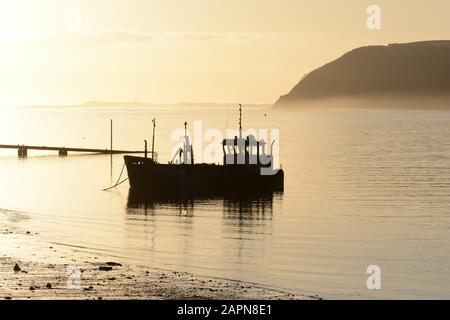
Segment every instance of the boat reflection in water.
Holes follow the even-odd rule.
[[[272,217],[274,198],[281,201],[283,194],[282,192],[272,192],[247,194],[243,195],[230,193],[217,195],[209,194],[186,197],[182,197],[173,195],[160,195],[154,196],[137,192],[130,188],[128,197],[127,210],[128,214],[133,215],[154,215],[161,211],[168,209],[174,210],[182,216],[194,216],[194,212],[198,210],[203,212],[207,211],[211,213],[222,211],[224,218],[233,218],[241,220],[266,219],[271,219]]]
[[[265,273],[257,270],[260,266],[252,267],[252,271],[245,271],[248,266],[266,256],[271,255],[275,229],[275,221],[273,213],[281,203],[283,195],[279,193],[263,194],[250,196],[222,195],[215,197],[150,197],[137,194],[131,189],[129,193],[125,228],[129,238],[129,252],[134,252],[137,241],[146,250],[140,254],[140,259],[154,267],[187,272],[208,276],[246,281],[250,280],[264,283],[266,279]]]

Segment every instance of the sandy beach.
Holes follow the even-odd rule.
[[[187,273],[170,271],[152,270],[129,266],[117,265],[111,267],[106,263],[92,263],[81,266],[81,273],[80,286],[70,288],[67,284],[68,279],[67,264],[48,264],[18,261],[10,258],[1,258],[0,263],[0,296],[4,299],[176,299],[302,299],[315,298],[313,297],[297,296],[236,281],[204,278]],[[13,271],[16,264],[20,267],[21,271]],[[101,266],[106,266],[109,271],[100,270]]]
[[[318,297],[293,295],[289,293],[268,288],[259,285],[226,279],[204,277],[190,273],[178,271],[157,269],[151,269],[147,267],[125,263],[119,259],[102,254],[94,254],[69,246],[50,243],[41,235],[30,230],[23,229],[21,215],[16,211],[1,210],[0,214],[4,217],[0,220],[2,227],[0,234],[0,241],[2,245],[2,255],[0,259],[0,299],[65,299],[173,299],[177,300],[182,299],[318,299]]]

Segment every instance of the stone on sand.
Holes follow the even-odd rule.
[[[99,269],[101,271],[112,271],[113,268],[110,266],[100,266]]]

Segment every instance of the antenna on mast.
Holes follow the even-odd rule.
[[[243,105],[239,104],[240,108],[239,109],[240,116],[239,121],[239,129],[242,130],[242,106]]]
[[[239,120],[239,138],[241,139],[243,138],[242,133],[242,106],[243,105],[239,104],[239,115],[240,113]]]

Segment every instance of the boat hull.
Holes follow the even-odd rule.
[[[284,172],[280,169],[275,175],[261,175],[261,166],[257,165],[229,165],[225,166],[221,165],[203,164],[190,165],[160,164],[154,162],[150,159],[140,157],[124,156],[131,188],[135,192],[151,195],[179,195],[181,196],[242,194],[246,195],[280,191],[283,191],[284,185]]]

